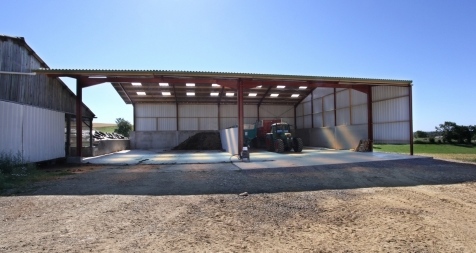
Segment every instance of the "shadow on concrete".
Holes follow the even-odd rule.
[[[183,167],[173,167],[174,165],[120,166],[106,168],[69,176],[53,181],[39,183],[32,188],[16,195],[150,195],[190,195],[213,194],[238,194],[246,191],[251,194],[262,193],[291,192],[310,191],[336,189],[350,189],[376,187],[394,187],[441,184],[452,184],[476,181],[476,165],[443,161],[429,158],[412,159],[333,165],[327,165],[285,168],[241,170],[232,164],[208,165],[202,165],[198,168],[193,165],[180,165]]]

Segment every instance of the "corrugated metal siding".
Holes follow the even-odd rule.
[[[307,97],[306,95],[306,99],[305,97],[302,102],[307,102],[311,100],[312,96],[310,95],[309,95]]]
[[[408,122],[395,122],[397,123],[374,124],[373,132],[374,136],[374,142],[379,143],[409,143],[409,137],[410,135]]]
[[[229,117],[238,117],[237,105],[220,105],[220,117],[224,118]]]
[[[372,101],[376,101],[399,97],[403,96],[407,96],[409,93],[409,88],[407,87],[403,87],[383,86],[376,86],[372,87]]]
[[[291,125],[294,125],[294,117],[290,118],[291,117],[284,117],[286,118],[281,118],[283,122],[285,122]]]
[[[199,130],[199,118],[179,118],[179,130]]]
[[[31,162],[35,162],[53,159],[60,158],[65,156],[65,117],[64,113],[29,106],[24,107],[23,143],[24,158]]]
[[[244,117],[247,118],[257,118],[258,111],[258,107],[255,105],[244,105]]]
[[[0,112],[2,116],[0,123],[0,151],[8,153],[16,154],[21,151],[24,159],[31,162],[36,162],[60,158],[65,156],[65,117],[64,113],[35,107],[0,101]]]
[[[135,116],[138,117],[176,117],[176,105],[174,104],[136,104],[135,107]]]
[[[177,123],[176,118],[158,118],[157,121],[157,130],[160,131],[164,131],[177,130]]]
[[[378,102],[373,103],[373,123],[391,122],[409,120],[409,97],[402,97],[390,100],[386,100]]]
[[[296,118],[296,124],[297,124],[296,128],[299,129],[303,129],[304,127],[304,117],[302,116],[300,116]]]
[[[244,123],[247,124],[254,124],[257,120],[257,118],[253,117],[251,118],[244,118]]]
[[[179,105],[179,116],[180,118],[185,117],[217,117],[218,113],[218,107],[217,105],[213,105],[191,104],[182,104],[184,105]]]
[[[335,126],[335,124],[334,111],[326,111],[328,112],[324,112],[324,127]]]
[[[303,108],[304,112],[304,115],[310,115],[312,112],[312,107],[311,107],[312,105],[310,101],[308,102],[302,103]]]
[[[350,93],[348,89],[347,90],[343,90],[339,92],[336,93],[336,105],[337,109],[341,108],[345,108],[350,106]]]
[[[322,98],[315,98],[313,103],[314,109],[314,113],[318,113],[323,111]]]
[[[352,115],[352,124],[366,124],[368,123],[367,106],[366,104],[362,105],[354,106],[353,105],[351,113]]]
[[[199,118],[199,129],[197,130],[218,130],[218,118]]]
[[[296,117],[299,117],[304,115],[304,109],[302,103],[300,103],[296,108]]]
[[[323,127],[323,113],[316,113],[313,118],[314,122],[314,128]]]
[[[19,151],[22,152],[22,133],[23,111],[23,106],[18,104],[0,101],[0,113],[1,117],[0,122],[0,152],[10,153],[15,154]]]
[[[350,119],[350,108],[345,108],[341,109],[338,109],[336,113],[336,123],[338,126],[341,125],[349,125],[351,124]]]
[[[334,97],[333,95],[330,95],[323,97],[324,103],[324,111],[327,111],[334,110]]]
[[[351,101],[353,106],[355,105],[359,105],[366,104],[367,102],[367,94],[364,93],[359,91],[353,90],[351,90]]]
[[[334,90],[333,88],[317,88],[313,91],[314,97],[314,98],[323,97],[327,95],[331,94],[335,91]]]
[[[306,115],[305,117],[304,115],[304,120],[303,125],[304,123],[304,128],[311,128],[312,126],[312,116],[310,115]]]
[[[262,105],[260,108],[260,118],[273,118],[275,119],[290,117],[294,118],[294,106],[278,105]]]
[[[136,127],[135,125],[136,131],[157,131],[157,118],[136,118],[136,123],[135,121]]]
[[[237,126],[238,124],[238,119],[236,118],[221,118],[220,121],[220,125],[221,129],[225,129],[230,127]]]

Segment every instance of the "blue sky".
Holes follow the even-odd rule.
[[[432,130],[443,121],[452,121],[462,125],[476,125],[474,113],[476,97],[476,1],[469,0],[447,1],[432,0],[368,1],[320,1],[316,0],[302,1],[238,1],[154,1],[150,0],[132,1],[68,1],[50,0],[40,1],[2,0],[0,11],[0,34],[25,37],[26,41],[51,68],[106,69],[150,69],[241,72],[396,79],[414,80],[414,130]],[[84,89],[84,101],[97,115],[96,122],[113,123],[119,116],[132,122],[132,106],[125,104],[109,83]],[[68,86],[75,91],[75,80],[64,79]]]

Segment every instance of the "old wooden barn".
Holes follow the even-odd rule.
[[[31,162],[36,162],[67,157],[71,147],[75,153],[76,138],[70,136],[76,133],[76,118],[78,107],[81,112],[82,129],[90,130],[95,114],[81,102],[77,104],[75,95],[59,78],[42,75],[36,75],[32,70],[43,68],[48,68],[48,66],[25,41],[23,37],[15,37],[0,35],[0,152],[4,154],[21,154],[24,159]],[[84,145],[89,146],[91,142],[85,141]]]

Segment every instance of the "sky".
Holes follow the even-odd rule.
[[[91,0],[73,1],[51,0],[2,0],[0,11],[0,34],[23,37],[33,50],[52,68],[210,71],[348,77],[413,80],[413,106],[414,130],[433,131],[437,125],[449,120],[460,125],[476,125],[475,109],[476,103],[476,1],[470,0],[406,0],[392,1],[370,0],[307,0],[282,1],[278,0],[254,0],[174,1],[145,0],[133,1]],[[133,123],[132,105],[126,105],[109,83],[83,89],[83,102],[98,116],[93,122],[110,123],[121,117]],[[75,92],[75,79],[64,78],[65,83]]]

